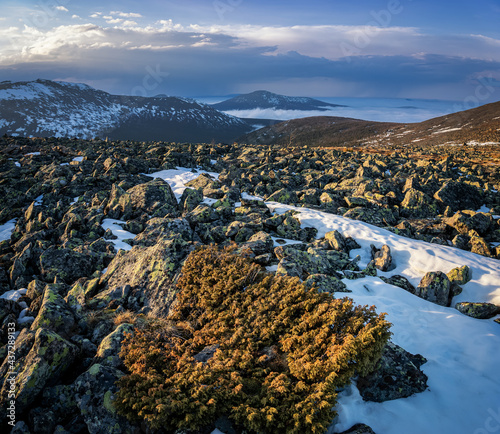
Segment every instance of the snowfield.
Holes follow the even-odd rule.
[[[374,276],[356,280],[343,280],[352,292],[349,296],[358,304],[375,305],[378,311],[387,313],[387,318],[392,324],[392,341],[412,353],[422,355],[428,360],[421,368],[428,378],[428,390],[408,398],[378,403],[364,401],[353,383],[339,394],[337,408],[338,416],[328,433],[344,431],[357,423],[366,423],[378,434],[468,433],[479,434],[500,431],[500,325],[491,320],[479,320],[465,316],[452,307],[443,307],[417,297],[398,287],[387,284]],[[472,281],[464,285],[462,294],[454,298],[453,303],[464,301],[500,303],[500,261],[458,249],[405,238],[366,223],[319,211],[269,202],[268,207],[278,214],[291,209],[296,210],[303,227],[314,227],[318,229],[318,238],[322,238],[328,231],[336,230],[355,239],[362,248],[351,251],[351,257],[361,256],[360,267],[366,266],[370,259],[370,243],[379,248],[385,243],[390,247],[396,267],[393,271],[379,274],[389,276],[398,274],[404,276],[416,287],[427,271],[449,271],[456,266],[468,265],[472,271]],[[184,187],[183,183],[198,176],[186,168],[150,174],[170,183],[178,195]]]

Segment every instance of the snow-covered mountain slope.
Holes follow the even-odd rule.
[[[343,281],[352,292],[348,296],[361,305],[375,305],[378,312],[387,312],[387,318],[392,324],[392,341],[413,353],[422,355],[428,360],[421,368],[428,377],[428,390],[410,397],[379,403],[363,401],[354,383],[340,394],[336,409],[339,415],[330,432],[342,432],[356,423],[366,423],[377,433],[392,434],[484,433],[500,425],[500,379],[498,375],[498,361],[500,357],[500,326],[492,320],[479,320],[464,315],[452,307],[443,307],[420,298],[398,287],[385,283],[377,277],[366,277],[361,279]],[[281,214],[291,209],[296,210],[303,227],[314,227],[318,229],[317,239],[323,237],[327,231],[336,230],[355,239],[362,248],[350,251],[351,257],[361,256],[360,266],[366,266],[370,259],[370,243],[379,248],[385,243],[390,247],[396,268],[390,272],[379,272],[380,276],[403,275],[415,286],[428,271],[448,272],[454,267],[468,265],[472,272],[472,280],[463,286],[463,293],[454,298],[454,302],[466,301],[500,303],[500,261],[455,248],[428,243],[403,237],[363,222],[316,210],[268,202],[268,206],[273,212]],[[182,192],[183,184],[200,175],[181,168],[147,175],[161,178],[169,182],[178,194]]]
[[[252,127],[244,121],[217,111],[213,107],[188,99],[173,97],[137,97],[112,95],[83,84],[77,84],[44,80],[38,80],[30,82],[0,82],[0,134],[27,136],[42,136],[92,138],[96,137],[118,139],[183,141],[208,141],[213,139],[221,141],[231,140],[245,132],[251,131]]]
[[[228,100],[214,104],[213,107],[219,110],[224,111],[262,109],[270,108],[280,110],[326,111],[333,107],[341,107],[340,105],[327,103],[316,99],[305,97],[291,97],[277,94],[266,91],[256,91],[251,93],[237,96]]]

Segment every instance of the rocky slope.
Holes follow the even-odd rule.
[[[263,144],[279,143],[283,145],[288,144],[327,147],[338,146],[356,146],[380,148],[399,148],[419,146],[463,144],[500,143],[500,102],[496,102],[473,109],[432,119],[417,124],[406,124],[371,122],[354,119],[331,117],[312,117],[287,121],[250,133],[240,138],[240,142]]]
[[[292,110],[311,111],[326,111],[330,108],[335,107],[345,107],[340,105],[327,103],[316,99],[305,97],[291,97],[277,94],[266,91],[256,91],[251,93],[237,96],[222,102],[214,104],[213,107],[221,111],[247,110],[260,109]]]
[[[0,82],[0,135],[7,134],[22,136],[44,137],[48,136],[61,137],[75,137],[88,139],[97,137],[115,139],[186,141],[231,141],[236,137],[253,129],[252,125],[239,119],[219,112],[210,106],[188,99],[173,97],[139,97],[112,95],[83,84],[77,84],[44,80],[37,80],[32,82]]]
[[[7,137],[0,139],[0,224],[12,221],[13,231],[0,245],[0,301],[1,411],[2,423],[7,423],[10,385],[7,374],[11,365],[17,373],[16,412],[18,425],[13,432],[64,433],[139,432],[141,428],[117,415],[112,404],[117,381],[126,371],[118,355],[124,335],[149,317],[167,317],[177,291],[175,283],[187,254],[201,244],[235,244],[257,263],[279,273],[298,277],[309,285],[342,298],[348,290],[346,282],[379,276],[385,282],[442,307],[453,307],[474,318],[492,318],[500,312],[498,306],[473,300],[456,304],[454,299],[471,279],[468,265],[446,272],[422,273],[418,286],[393,273],[394,263],[389,246],[372,246],[372,261],[360,267],[360,259],[349,254],[360,247],[355,238],[333,230],[319,237],[316,228],[302,225],[295,210],[275,214],[263,201],[247,197],[250,193],[276,205],[293,204],[371,223],[403,236],[469,251],[493,258],[500,258],[500,166],[473,162],[486,159],[481,149],[465,147],[440,147],[438,157],[418,157],[418,151],[385,155],[348,151],[269,146],[172,144],[160,142],[113,142],[64,139],[28,139]],[[364,400],[379,402],[404,397],[427,390],[427,377],[419,368],[426,360],[390,343],[375,373],[357,382]],[[146,176],[154,172],[173,170],[178,179],[177,166],[190,168],[188,189],[172,187],[162,179]],[[8,359],[9,327],[17,331],[14,359]],[[123,238],[125,250],[117,251],[116,236]],[[206,172],[219,172],[218,179]]]

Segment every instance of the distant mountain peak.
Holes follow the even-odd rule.
[[[326,111],[331,108],[344,106],[329,103],[312,98],[306,97],[292,97],[278,94],[263,90],[259,90],[246,94],[240,95],[219,103],[212,105],[217,109],[223,111],[263,109],[290,110],[313,111]]]

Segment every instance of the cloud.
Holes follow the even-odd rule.
[[[355,53],[346,58],[339,47],[341,42],[359,42],[361,27],[347,26],[296,26],[290,27],[228,26],[220,27],[182,26],[170,20],[161,20],[152,25],[140,26],[134,21],[119,17],[115,13],[97,17],[113,19],[113,27],[91,24],[66,25],[44,30],[31,26],[0,30],[0,79],[22,79],[71,77],[115,93],[130,94],[133,88],[139,86],[148,73],[146,68],[159,68],[170,75],[155,92],[182,95],[219,95],[265,89],[290,95],[331,96],[383,96],[457,99],[465,97],[473,91],[482,72],[500,71],[500,54],[495,41],[475,35],[455,36],[440,36],[441,46],[434,37],[412,28],[371,29],[372,39]],[[2,36],[8,36],[8,41],[2,43]]]
[[[126,13],[119,11],[111,11],[110,14],[112,15],[116,15],[123,18],[140,18],[144,17],[140,14],[138,13]]]
[[[56,6],[55,9],[59,11],[68,12],[70,11],[65,7],[63,6]]]

